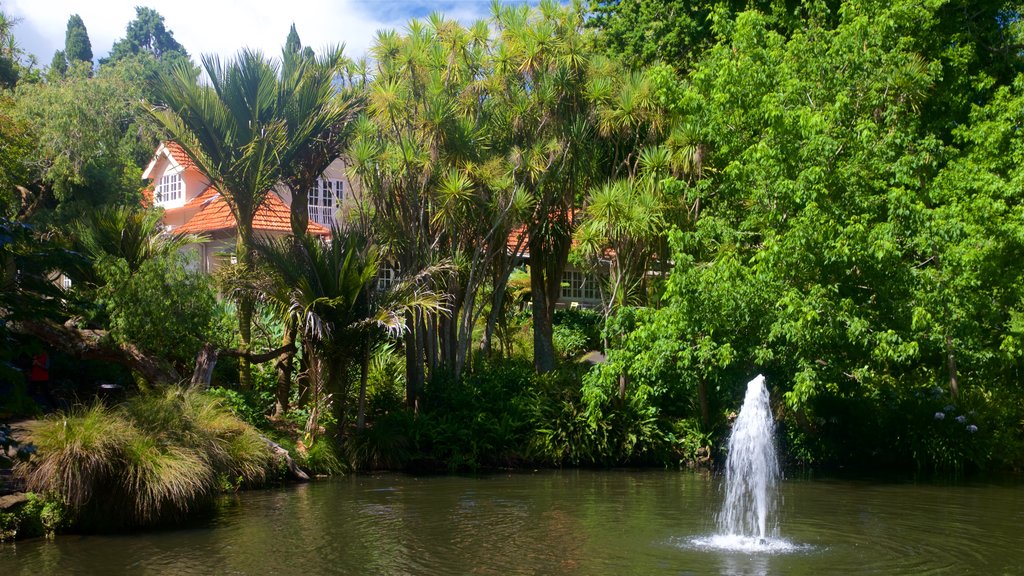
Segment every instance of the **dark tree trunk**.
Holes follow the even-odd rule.
[[[106,331],[81,329],[46,321],[20,321],[7,324],[9,329],[14,332],[34,336],[49,345],[79,359],[105,361],[112,362],[126,367],[137,373],[148,383],[154,385],[178,384],[183,379],[172,366],[148,354],[129,344],[119,344],[112,341]]]
[[[286,352],[278,356],[276,364],[276,377],[277,381],[276,390],[276,398],[274,415],[279,418],[288,412],[291,392],[291,383],[294,370],[293,364],[294,358],[294,352]],[[295,338],[296,334],[293,326],[286,326],[284,332],[282,342],[282,346],[294,348]]]
[[[368,338],[364,341],[360,375],[360,385],[358,399],[357,430],[361,431],[365,429],[366,397],[371,351],[370,339]]]

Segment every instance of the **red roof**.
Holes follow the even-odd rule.
[[[180,145],[172,141],[166,141],[164,144],[167,150],[176,163],[180,165],[184,169],[188,169],[195,168],[195,164]]]
[[[154,205],[154,186],[152,182],[144,188],[141,193],[142,199],[140,202],[143,208],[152,208]]]
[[[174,231],[181,234],[210,232],[235,228],[236,220],[223,196],[214,187],[210,187],[201,194],[189,201],[185,207],[203,206],[189,221]],[[289,209],[276,193],[268,192],[263,203],[256,212],[253,222],[253,227],[255,231],[291,233],[291,229]],[[310,221],[307,230],[311,235],[330,236],[330,230],[315,222]]]

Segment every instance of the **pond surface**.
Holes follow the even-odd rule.
[[[1020,483],[942,485],[831,480],[790,480],[782,482],[780,535],[795,546],[790,552],[745,554],[706,550],[692,542],[714,533],[714,518],[722,499],[720,478],[687,472],[566,471],[470,477],[359,476],[237,495],[225,504],[215,519],[204,527],[118,536],[61,536],[54,542],[36,540],[0,545],[0,575],[66,574],[201,575],[338,574],[435,575],[471,574],[602,575],[659,575],[979,574],[994,575],[1024,574],[1024,485]]]

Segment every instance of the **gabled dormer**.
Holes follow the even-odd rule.
[[[143,178],[152,181],[153,205],[165,209],[180,208],[209,187],[210,182],[197,168],[176,142],[163,142],[157,149],[153,158],[143,173]]]

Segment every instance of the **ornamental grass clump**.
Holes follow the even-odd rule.
[[[172,387],[165,390],[138,396],[113,409],[99,404],[56,415],[35,424],[29,432],[38,449],[38,457],[17,469],[30,489],[61,501],[76,515],[80,526],[101,528],[151,524],[182,519],[186,514],[211,502],[213,496],[223,488],[264,482],[273,462],[271,452],[256,430],[235,417],[214,398],[196,390]]]

